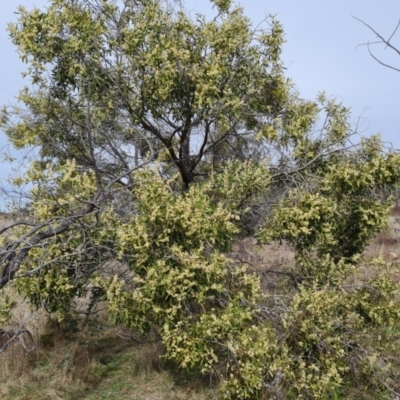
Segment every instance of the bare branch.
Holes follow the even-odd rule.
[[[360,22],[373,32],[381,41],[364,43],[361,45],[367,46],[369,53],[373,59],[377,61],[381,65],[394,70],[400,72],[400,69],[392,66],[383,62],[377,57],[373,53],[371,49],[371,44],[383,44],[391,49],[399,55],[400,55],[400,50],[396,47],[390,42],[398,30],[400,26],[400,19],[392,33],[388,39],[386,39],[380,34],[371,26],[364,21],[354,16],[351,16],[355,19]]]
[[[36,345],[32,335],[30,331],[26,329],[20,328],[16,330],[8,330],[0,329],[0,343],[2,343],[0,350],[0,354],[4,352],[8,347],[11,343],[17,339],[19,340],[27,355],[33,351],[36,347]],[[32,343],[32,347],[30,348],[27,347],[23,339],[23,334],[26,334]]]

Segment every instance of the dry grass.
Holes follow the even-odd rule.
[[[1,356],[0,379],[0,398],[14,400],[47,400],[106,399],[169,400],[176,399],[184,400],[195,399],[204,400],[212,397],[205,388],[205,382],[182,373],[177,375],[175,366],[166,365],[160,356],[165,352],[160,342],[141,344],[119,338],[117,329],[100,318],[85,323],[73,321],[65,322],[60,326],[50,320],[45,324],[39,337],[37,350],[26,357],[17,343]]]
[[[389,223],[387,228],[377,235],[376,239],[369,245],[364,254],[365,266],[357,272],[358,276],[364,280],[372,278],[376,272],[370,265],[369,267],[367,261],[380,255],[383,257],[386,262],[393,264],[393,272],[394,274],[400,262],[400,222],[397,216],[392,214],[389,218]],[[400,281],[400,277],[395,278]]]
[[[259,274],[261,281],[261,287],[263,292],[272,293],[280,289],[278,288],[287,277],[283,272],[288,271],[294,264],[294,260],[295,252],[285,243],[273,243],[268,245],[258,246],[255,239],[243,239],[235,245],[233,252],[233,257],[243,263],[247,264],[250,271]]]
[[[0,229],[1,229],[11,224],[12,223],[12,219],[10,219],[9,215],[5,213],[1,212],[0,213]]]

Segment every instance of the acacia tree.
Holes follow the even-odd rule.
[[[398,323],[400,314],[392,268],[379,260],[371,263],[379,272],[372,278],[350,286],[349,279],[360,267],[361,252],[386,223],[391,200],[381,203],[378,192],[382,186],[399,184],[399,154],[384,151],[378,137],[363,140],[357,146],[351,143],[353,132],[348,121],[349,110],[321,94],[315,102],[302,100],[285,77],[279,55],[284,36],[279,22],[268,18],[264,29],[253,29],[241,8],[231,6],[229,1],[215,1],[217,15],[211,22],[199,14],[194,21],[181,7],[159,1],[53,0],[46,11],[19,9],[19,22],[10,26],[10,34],[28,68],[31,86],[20,91],[18,107],[2,110],[2,128],[16,148],[38,147],[38,158],[14,183],[31,185],[29,215],[1,230],[1,288],[13,285],[37,307],[43,307],[60,319],[73,314],[76,297],[91,295],[90,310],[98,300],[106,299],[113,320],[143,333],[155,331],[165,345],[167,357],[219,380],[222,398],[328,398],[333,392],[346,395],[358,380],[379,397],[397,389],[398,376],[386,358],[389,350],[375,339],[390,334],[381,327]],[[295,264],[257,274],[248,261],[234,256],[233,245],[239,238],[256,235],[260,243],[283,239],[292,245],[296,253]],[[262,292],[260,281],[274,274],[283,278],[277,290]],[[4,298],[2,316],[10,313],[11,303]]]

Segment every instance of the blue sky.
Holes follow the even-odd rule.
[[[367,22],[385,37],[389,36],[400,18],[400,1],[390,0],[338,0],[334,1],[320,0],[243,0],[239,3],[244,7],[246,13],[256,25],[268,14],[274,14],[283,25],[286,33],[286,42],[283,49],[283,59],[287,68],[287,76],[293,79],[303,98],[314,99],[318,91],[325,90],[329,96],[338,97],[344,104],[352,108],[352,120],[355,124],[359,117],[364,118],[361,130],[367,135],[380,132],[384,140],[393,143],[395,148],[400,148],[400,73],[381,66],[370,57],[365,47],[356,47],[361,43],[374,40],[374,34],[351,16],[353,15]],[[2,105],[10,103],[24,83],[20,73],[26,68],[20,61],[6,31],[7,22],[16,20],[15,12],[18,4],[30,8],[35,5],[42,8],[48,2],[43,0],[18,0],[14,1],[2,1],[0,7],[0,42],[2,58],[0,65],[0,101]],[[186,0],[186,9],[192,12],[198,11],[211,15],[211,4],[204,0]],[[391,56],[390,52],[377,49],[377,54],[387,62],[400,68],[400,57]],[[4,180],[10,171],[6,165],[2,163],[0,171],[0,180]],[[6,137],[0,131],[0,148],[7,143]],[[400,47],[400,31],[393,43]]]

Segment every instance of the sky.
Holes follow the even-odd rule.
[[[324,90],[329,97],[336,97],[352,110],[352,122],[362,121],[359,129],[363,134],[368,135],[380,132],[384,141],[393,143],[395,148],[400,148],[400,73],[382,66],[372,59],[363,43],[375,40],[375,35],[351,16],[356,17],[366,22],[385,37],[389,37],[400,18],[400,1],[392,0],[241,0],[239,3],[255,25],[262,21],[267,14],[275,15],[284,27],[286,42],[283,47],[283,60],[287,69],[286,74],[292,79],[299,91],[302,98],[314,99],[319,91]],[[0,65],[0,105],[13,103],[13,98],[25,83],[20,74],[27,68],[19,59],[6,31],[7,23],[18,19],[15,13],[18,3],[30,9],[35,5],[44,8],[48,2],[44,0],[17,0],[15,1],[2,1],[0,5],[0,44],[2,61]],[[216,14],[207,0],[187,0],[184,5],[190,13],[201,12],[211,16]],[[376,48],[376,54],[384,61],[400,69],[400,56],[393,55],[387,50]],[[0,182],[4,182],[10,171],[4,162],[0,167]],[[4,134],[0,131],[0,148],[8,144]],[[393,44],[397,44],[400,50],[400,32],[393,39]]]
[[[319,91],[325,91],[329,97],[335,97],[342,101],[345,106],[351,108],[353,123],[361,122],[359,129],[365,135],[381,133],[383,140],[392,143],[395,148],[400,148],[400,73],[381,66],[371,58],[366,47],[359,44],[375,41],[375,35],[361,23],[353,18],[353,16],[366,22],[385,38],[390,37],[400,18],[400,1],[394,0],[243,0],[239,2],[255,25],[269,14],[276,15],[276,19],[282,23],[285,33],[286,42],[283,47],[282,57],[287,68],[287,76],[293,80],[303,98],[313,100]],[[375,46],[376,54],[384,61],[400,69],[400,56]],[[192,11],[208,12],[212,9],[206,1],[188,0],[186,8]],[[397,44],[400,50],[400,31],[393,38],[393,44]]]

